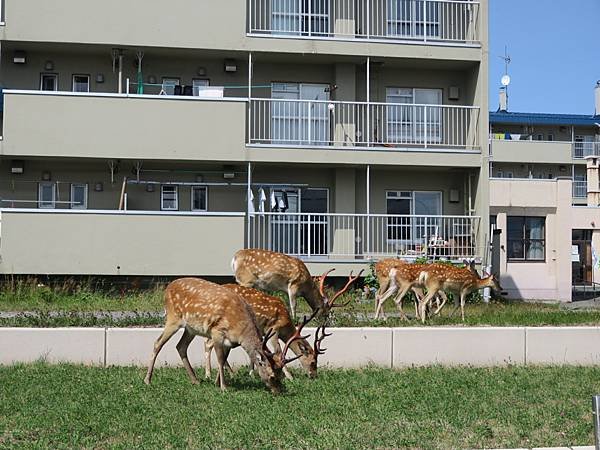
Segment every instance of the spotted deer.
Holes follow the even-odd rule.
[[[476,271],[465,268],[459,268],[447,265],[439,264],[433,264],[421,271],[419,278],[419,283],[427,289],[427,293],[420,303],[420,312],[422,321],[425,322],[425,312],[428,304],[439,290],[451,293],[460,300],[461,316],[464,322],[464,309],[466,298],[469,294],[484,288],[489,287],[496,292],[500,292],[501,288],[495,276],[491,275],[484,278],[480,278]]]
[[[319,284],[313,279],[305,265],[300,259],[281,253],[260,249],[244,249],[237,251],[232,260],[232,267],[237,282],[243,287],[253,287],[265,290],[281,290],[288,293],[292,319],[296,318],[296,299],[299,295],[305,298],[313,312],[317,312],[317,317],[327,316],[332,307],[345,305],[334,305],[333,300],[348,290],[349,286],[361,275],[363,270],[340,291],[335,294],[331,300],[325,293],[323,284],[326,277],[332,270],[322,275]]]
[[[215,383],[225,390],[224,368],[230,349],[240,345],[258,369],[259,377],[274,394],[282,392],[282,369],[286,362],[284,356],[278,361],[268,349],[258,327],[255,315],[250,306],[234,291],[208,281],[196,278],[181,278],[170,283],[166,288],[164,302],[166,316],[164,330],[155,343],[153,352],[144,382],[150,384],[157,355],[165,344],[180,328],[184,328],[184,333],[176,347],[192,383],[197,384],[198,380],[187,356],[187,349],[197,334],[212,339],[218,362],[218,375]]]
[[[389,287],[390,281],[390,270],[395,267],[399,265],[408,264],[405,261],[397,258],[388,258],[377,261],[374,266],[374,274],[378,281],[379,287],[376,293],[375,298],[376,307],[379,301],[379,300],[387,291]]]
[[[283,301],[279,298],[265,293],[256,289],[244,287],[237,284],[225,284],[223,286],[239,294],[252,308],[256,316],[258,328],[263,335],[271,331],[273,335],[270,341],[275,353],[281,355],[282,351],[279,341],[289,342],[294,336],[299,336],[299,331],[294,325]],[[310,378],[315,378],[317,374],[317,360],[320,353],[319,347],[320,343],[315,337],[314,349],[305,338],[300,336],[300,338],[290,343],[289,348],[293,353],[299,356],[299,360],[302,366],[307,372]],[[205,376],[210,379],[211,367],[210,355],[212,351],[212,342],[208,339],[205,344]],[[282,371],[289,380],[293,378],[285,366]],[[316,312],[306,320],[307,324],[316,314]]]

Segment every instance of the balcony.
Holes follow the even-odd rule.
[[[479,107],[436,105],[425,105],[328,101],[265,99],[252,99],[250,103],[250,145],[286,147],[343,148],[367,149],[374,148],[394,150],[479,151]]]
[[[245,161],[245,129],[247,104],[244,99],[225,99],[211,100],[195,97],[35,91],[5,91],[2,154],[16,156],[61,157],[82,157],[153,160],[158,159],[225,161]]]
[[[530,163],[533,161],[537,161],[549,164],[571,164],[575,160],[582,160],[588,156],[600,156],[600,142],[588,141],[577,141],[573,142],[568,140],[562,141],[515,140],[505,139],[495,139],[492,135],[491,144],[491,150],[494,162],[515,162]]]
[[[0,239],[0,273],[21,274],[119,275],[210,275],[219,276],[231,274],[230,261],[233,254],[244,246],[244,213],[198,213],[70,210],[4,209],[0,213],[2,225]],[[211,255],[204,258],[198,255]]]
[[[360,41],[402,42],[432,44],[479,45],[481,37],[480,22],[480,3],[475,1],[425,0],[375,0],[371,1],[337,0],[249,0],[249,34],[255,36],[267,36],[312,39],[342,39]]]
[[[436,259],[443,258],[453,260],[459,260],[481,256],[478,246],[480,217],[470,216],[443,216],[360,214],[315,214],[255,213],[250,215],[248,243],[250,248],[261,248],[288,253],[313,262],[323,261],[356,261],[398,256],[413,258],[423,256]]]

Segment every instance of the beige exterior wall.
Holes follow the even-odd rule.
[[[171,276],[194,275],[219,276],[231,274],[230,261],[233,254],[244,246],[244,215],[183,215],[115,213],[31,212],[14,210],[10,211],[5,210],[1,212],[2,233],[0,240],[0,273],[24,274],[121,275],[160,275]]]
[[[164,96],[149,98],[128,98],[121,96],[105,96],[38,94],[18,94],[4,93],[4,109],[3,154],[13,156],[78,157],[193,160],[244,161],[246,102],[201,100],[196,98],[174,100]]]
[[[510,298],[571,301],[571,236],[572,224],[571,205],[572,185],[569,179],[549,180],[517,180],[504,179],[491,181],[490,213],[497,216],[497,227],[503,231],[501,236],[500,283]],[[536,262],[510,261],[507,257],[507,216],[526,216],[545,217],[545,261]]]
[[[550,164],[573,164],[572,151],[572,144],[568,142],[516,141],[508,140],[498,140],[492,139],[492,158],[493,162],[539,163]]]

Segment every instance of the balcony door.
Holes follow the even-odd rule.
[[[397,38],[436,38],[440,38],[440,3],[436,1],[410,0],[387,0],[387,36]]]
[[[272,140],[273,144],[302,145],[328,145],[330,138],[330,115],[327,102],[329,98],[328,85],[324,84],[294,83],[272,83],[272,98],[279,101],[272,102],[271,116]]]
[[[392,87],[386,89],[386,103],[394,103],[386,107],[386,129],[384,135],[385,143],[392,144],[413,144],[417,145],[432,144],[437,144],[441,143],[442,127],[442,107],[432,105],[442,105],[443,91],[438,89],[396,88]]]
[[[438,191],[387,191],[386,198],[387,214],[391,215],[442,216],[442,193]],[[440,217],[388,217],[387,222],[387,236],[388,242],[397,242],[409,244],[426,244],[428,238],[440,235]]]
[[[271,17],[272,23],[271,29],[274,34],[283,34],[313,36],[326,36],[330,34],[329,26],[329,16],[331,8],[330,4],[332,0],[271,0]]]
[[[279,214],[273,215],[270,224],[270,249],[276,251],[294,255],[326,256],[328,252],[328,219],[326,215],[328,213],[329,195],[328,189],[320,189],[308,188],[306,189],[272,189],[271,196],[277,205],[275,209]]]

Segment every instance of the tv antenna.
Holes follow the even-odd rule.
[[[499,57],[504,60],[505,65],[505,69],[504,74],[501,79],[502,88],[506,96],[506,108],[508,105],[508,86],[510,85],[511,79],[508,73],[509,66],[511,62],[511,58],[508,53],[508,49],[505,44],[505,50],[504,55]]]

